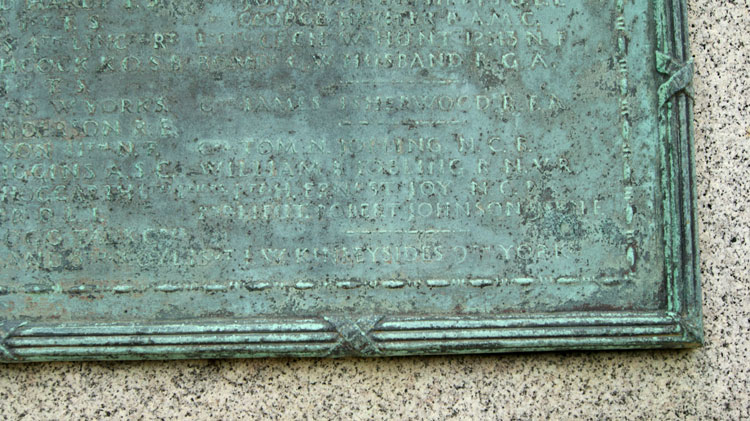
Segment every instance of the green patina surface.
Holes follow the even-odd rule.
[[[702,342],[698,257],[694,208],[691,95],[692,65],[687,44],[683,1],[505,0],[274,1],[0,0],[0,358],[5,361],[214,357],[388,355],[697,346]]]

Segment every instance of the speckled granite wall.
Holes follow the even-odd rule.
[[[750,3],[746,0],[690,0],[691,35],[696,64],[696,135],[706,346],[696,351],[648,351],[387,359],[199,361],[128,363],[68,363],[0,366],[0,419],[234,419],[262,417],[272,419],[556,419],[733,419],[750,419],[750,173]]]

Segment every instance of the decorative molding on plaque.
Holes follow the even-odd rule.
[[[12,361],[16,360],[16,357],[11,346],[8,343],[9,338],[15,334],[18,330],[27,323],[24,321],[4,321],[0,323],[0,355],[3,360]]]
[[[382,353],[377,344],[372,337],[372,332],[375,327],[384,316],[371,316],[359,317],[348,315],[328,315],[323,318],[332,325],[339,335],[341,339],[340,345],[333,352],[333,354],[372,356]]]
[[[206,324],[193,324],[188,320],[176,320],[170,323],[72,323],[50,324],[9,321],[3,325],[1,360],[7,362],[39,361],[44,360],[143,359],[206,357],[254,357],[274,355],[301,356],[386,356],[390,355],[504,352],[527,350],[547,350],[559,347],[582,348],[594,342],[599,348],[679,347],[690,341],[698,343],[695,327],[675,316],[655,312],[631,313],[584,314],[567,312],[552,320],[543,314],[521,317],[431,316],[362,316],[342,314],[308,318],[272,318],[237,320],[216,320]]]

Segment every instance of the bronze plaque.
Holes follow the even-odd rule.
[[[693,346],[702,342],[693,184],[691,77],[683,1],[511,0],[195,0],[0,0],[0,354],[5,361],[208,357],[384,355]]]

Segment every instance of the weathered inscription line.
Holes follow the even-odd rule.
[[[447,125],[464,124],[469,122],[466,120],[406,120],[398,122],[373,122],[365,120],[355,121],[344,120],[339,122],[339,126],[350,126],[354,125],[371,126],[391,126],[395,125],[416,126],[428,126]]]
[[[417,85],[421,84],[428,85],[448,85],[458,82],[455,80],[449,80],[444,80],[360,80],[344,81],[343,84],[355,85],[356,84],[381,84],[385,85],[390,84],[402,84]]]
[[[448,233],[468,233],[471,231],[463,230],[451,230],[429,229],[427,230],[347,230],[346,233],[354,235],[359,234],[425,234]]]

